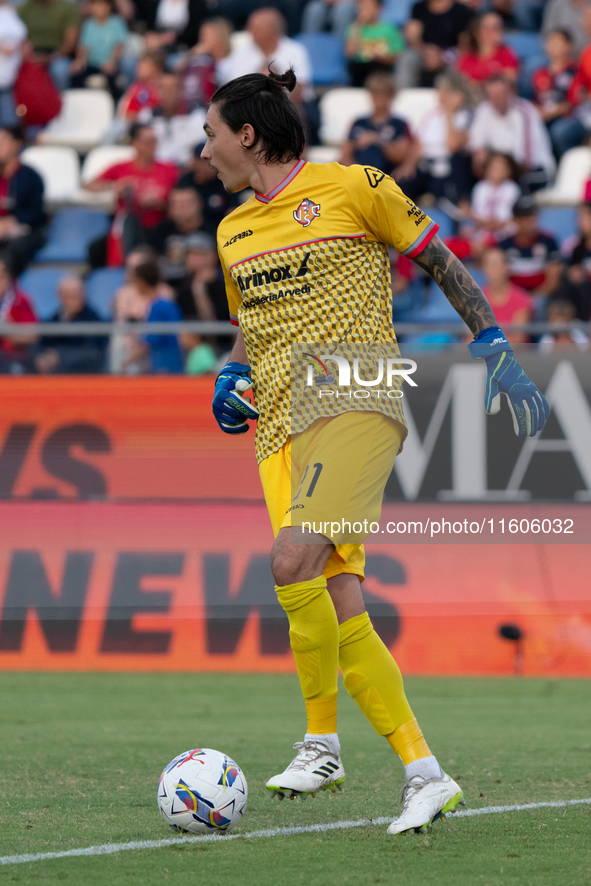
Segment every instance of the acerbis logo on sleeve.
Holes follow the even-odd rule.
[[[246,230],[236,235],[230,239],[225,243],[223,249],[231,245],[240,240],[253,235],[253,230]]]
[[[375,168],[371,167],[363,167],[366,174],[369,184],[372,189],[375,189],[379,184],[386,176],[384,172]]]

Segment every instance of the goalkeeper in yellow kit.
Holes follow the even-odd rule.
[[[516,433],[533,435],[542,428],[549,413],[545,399],[520,369],[482,291],[437,236],[438,225],[408,200],[391,178],[370,167],[311,164],[303,161],[304,134],[297,112],[288,95],[297,82],[292,70],[283,75],[251,74],[229,82],[215,93],[204,124],[207,140],[203,153],[229,193],[252,187],[255,195],[224,219],[217,233],[232,322],[241,327],[228,363],[217,378],[212,410],[224,432],[246,433],[250,420],[257,419],[256,450],[262,485],[276,539],[270,557],[278,598],[289,618],[291,642],[307,712],[307,731],[290,765],[267,782],[267,788],[281,799],[339,787],[345,778],[337,732],[337,675],[340,666],[346,688],[377,732],[383,735],[405,766],[403,810],[390,826],[388,834],[423,829],[463,802],[461,789],[441,768],[428,746],[406,698],[398,666],[374,630],[364,605],[361,588],[364,572],[363,539],[325,533],[311,536],[312,544],[297,543],[292,533],[327,512],[341,516],[354,501],[356,512],[374,520],[379,517],[384,488],[407,431],[399,399],[324,401],[322,417],[293,412],[291,394],[290,362],[294,348],[306,342],[326,348],[361,343],[386,345],[391,353],[398,354],[391,316],[391,292],[388,244],[412,259],[433,277],[476,337],[469,347],[473,357],[486,359],[488,373],[484,405],[489,413],[500,409],[500,393],[506,393]],[[256,406],[242,396],[252,383]]]

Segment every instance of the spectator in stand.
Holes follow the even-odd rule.
[[[4,0],[0,0],[0,126],[10,126],[18,124],[18,118],[15,111],[13,88],[22,60],[22,48],[27,35],[26,27],[13,8]]]
[[[583,125],[586,131],[586,136],[591,130],[591,45],[587,45],[580,55],[577,71],[572,89],[572,99],[577,106],[575,113],[576,117]],[[583,13],[583,26],[588,44],[591,37],[591,6],[585,6]]]
[[[71,84],[73,88],[84,88],[88,76],[101,75],[106,79],[110,92],[116,100],[121,94],[117,81],[120,71],[120,65],[129,31],[123,18],[117,14],[113,0],[90,0],[89,6],[90,16],[84,21],[75,60],[70,65]]]
[[[318,33],[328,30],[337,36],[345,38],[348,30],[356,15],[356,5],[354,0],[310,0],[305,7],[303,13],[301,30],[305,33]]]
[[[479,85],[490,79],[492,75],[501,74],[510,80],[516,81],[520,65],[519,59],[512,50],[503,44],[504,29],[501,17],[496,13],[486,13],[472,22],[469,31],[469,47],[467,51],[460,54],[457,63],[458,70],[474,85]]]
[[[313,100],[312,77],[312,67],[308,52],[302,44],[286,36],[286,20],[278,10],[270,7],[257,10],[250,15],[246,26],[252,40],[227,58],[225,68],[225,76],[230,80],[248,73],[261,72],[267,74],[269,65],[277,72],[283,72],[292,66],[299,82],[290,98],[297,104]]]
[[[220,269],[215,239],[206,233],[202,232],[193,235],[187,239],[186,268],[186,275],[176,287],[176,299],[185,320],[216,321],[224,321],[229,322],[230,318],[224,281]],[[230,352],[234,341],[232,336],[218,336],[217,338],[209,337],[201,343],[214,347],[220,353]],[[187,351],[195,347],[197,343],[194,339],[190,341],[183,341],[183,345]],[[194,355],[191,362],[198,361],[198,356]],[[204,354],[200,352],[199,357],[200,362]]]
[[[508,155],[493,152],[488,156],[484,171],[484,179],[475,185],[472,195],[472,215],[478,229],[484,237],[476,238],[476,242],[487,243],[491,246],[490,239],[508,233],[508,227],[513,217],[513,208],[520,195],[520,189],[516,182],[517,169],[513,159]]]
[[[44,186],[40,175],[32,168],[20,162],[20,153],[23,147],[24,139],[22,129],[18,126],[0,128],[0,255],[9,265],[13,274],[17,276],[21,274],[45,240]]]
[[[499,247],[505,254],[509,265],[511,282],[538,299],[550,297],[558,288],[562,273],[562,265],[558,244],[552,235],[539,229],[536,204],[532,196],[522,196],[516,202],[513,208],[513,222],[516,233],[500,241]]]
[[[58,89],[62,92],[70,87],[70,65],[76,49],[80,24],[80,16],[77,5],[67,0],[26,0],[23,4],[17,7],[17,13],[27,28],[30,52],[35,60],[48,65],[52,77]]]
[[[583,26],[583,14],[589,0],[549,0],[545,8],[543,17],[542,32],[547,37],[552,31],[561,30],[566,31],[573,41],[575,57],[579,55],[589,41]]]
[[[135,340],[135,352],[129,356],[135,362],[144,355],[147,371],[157,374],[174,374],[183,372],[183,359],[178,339],[174,334],[148,334],[141,340]],[[162,282],[156,262],[146,261],[135,268],[135,287],[146,305],[146,322],[151,323],[178,321],[182,320],[182,313],[175,303],[160,296],[159,289]]]
[[[185,51],[197,43],[200,27],[207,14],[207,5],[206,0],[156,0],[154,20],[149,26],[152,32],[149,36],[151,46],[169,52]]]
[[[181,75],[183,82],[183,90],[190,111],[198,107],[207,107],[217,87],[225,82],[223,71],[231,52],[231,40],[232,28],[230,22],[218,16],[218,18],[207,20],[201,25],[198,43],[176,63],[175,70]]]
[[[101,373],[104,369],[107,340],[104,336],[82,335],[80,336],[49,336],[41,338],[34,361],[35,370],[40,374],[67,373]],[[47,322],[77,323],[98,322],[102,319],[93,308],[86,304],[83,280],[75,276],[62,278],[58,286],[58,294],[61,306]]]
[[[165,217],[169,196],[178,178],[178,170],[174,165],[157,162],[155,158],[157,143],[152,126],[135,122],[130,129],[130,141],[136,152],[135,159],[107,168],[97,179],[83,186],[91,192],[114,190],[117,196],[117,209],[111,234],[90,245],[89,259],[93,267],[103,266],[107,260],[108,236],[120,240],[123,253],[126,257],[136,246],[149,241],[150,233]]]
[[[397,69],[397,80],[401,88],[433,85],[434,75],[452,61],[458,46],[473,17],[473,12],[465,4],[451,0],[421,0],[413,5],[410,18],[405,25],[404,36],[408,47],[400,56]]]
[[[163,279],[172,286],[176,286],[186,275],[185,265],[189,241],[194,235],[202,230],[203,224],[202,200],[196,191],[190,188],[176,188],[170,194],[167,218],[158,224],[151,233],[150,242],[161,258],[159,264]]]
[[[442,75],[436,80],[438,95],[438,107],[426,114],[418,127],[409,158],[395,172],[395,177],[406,194],[414,200],[427,192],[456,205],[465,201],[469,204],[472,181],[469,156],[466,152],[471,113],[468,107],[468,95],[464,84],[460,78],[453,73]]]
[[[191,113],[187,113],[187,104],[184,98],[181,77],[176,73],[163,73],[159,82],[159,104],[156,108],[142,110],[138,116],[139,122],[150,124],[157,139],[156,159],[160,162],[185,167],[189,165],[195,144],[202,140],[206,112],[202,109],[195,110]]]
[[[579,236],[567,261],[566,271],[558,293],[558,298],[572,302],[575,308],[576,316],[579,320],[587,322],[591,321],[591,203],[587,202],[580,205],[578,213]]]
[[[146,302],[139,293],[136,287],[135,270],[141,263],[157,261],[157,254],[151,246],[143,245],[132,251],[128,256],[125,263],[125,283],[115,292],[112,314],[115,322],[126,323],[142,322],[146,320],[147,307]],[[142,374],[145,370],[145,353],[139,351],[132,335],[117,333],[111,337],[110,355],[110,372],[118,374],[133,375]],[[158,291],[158,297],[172,301],[175,295],[169,286],[163,282]],[[132,355],[137,355],[135,362]]]
[[[555,172],[555,163],[547,130],[538,112],[532,103],[516,96],[514,83],[501,74],[495,74],[487,81],[485,87],[485,98],[477,107],[470,131],[469,146],[473,154],[473,170],[478,179],[482,177],[486,159],[491,151],[504,153],[511,156],[521,169],[520,182],[523,188],[534,190],[547,184]]]
[[[186,241],[185,277],[176,286],[176,299],[185,320],[226,321],[230,319],[224,283],[220,270],[216,246],[214,238],[204,232],[200,232],[190,236]]]
[[[136,74],[137,79],[126,91],[121,100],[118,107],[118,116],[130,122],[134,122],[142,111],[154,109],[160,104],[159,82],[164,69],[164,56],[155,50],[146,53],[138,60]]]
[[[362,87],[369,75],[375,71],[393,72],[394,63],[404,48],[404,41],[401,33],[393,24],[381,20],[383,5],[382,0],[357,0],[357,15],[348,32],[345,52],[347,57],[352,87]]]
[[[565,31],[552,31],[546,38],[545,47],[549,62],[548,66],[535,72],[532,82],[535,95],[534,102],[549,131],[555,155],[559,158],[569,149],[581,144],[586,134],[585,128],[579,119],[573,113],[575,87],[574,83],[577,70],[577,66],[573,59],[573,44],[569,34]]]
[[[187,354],[185,364],[185,372],[187,375],[198,376],[210,374],[215,372],[218,366],[218,359],[213,348],[208,342],[204,341],[200,335],[192,333],[184,333],[181,337],[183,348]]]
[[[0,322],[19,324],[37,322],[37,317],[29,297],[19,289],[17,284],[14,280],[6,262],[0,259]],[[18,335],[0,339],[0,373],[20,375],[27,371],[31,368],[31,351],[36,339],[36,335]]]
[[[507,333],[506,327],[512,324],[517,325],[526,323],[532,320],[533,307],[532,300],[528,294],[513,283],[509,277],[509,268],[505,254],[500,248],[491,248],[485,252],[482,261],[482,269],[486,277],[486,283],[482,288],[494,311],[498,323],[504,328],[507,339],[514,344],[528,341],[528,336],[522,333]]]
[[[194,154],[189,171],[182,176],[178,183],[179,190],[189,187],[195,188],[203,203],[203,229],[214,237],[216,236],[218,225],[225,216],[239,205],[239,194],[230,194],[226,191],[215,170],[211,168],[208,161],[200,158],[206,142],[202,142],[194,148]]]
[[[341,162],[346,167],[354,163],[366,166],[373,166],[388,174],[407,160],[412,140],[408,126],[405,121],[392,114],[391,106],[396,94],[395,82],[392,76],[385,72],[375,72],[368,77],[366,84],[373,106],[372,115],[355,120],[348,139],[344,146]]]
[[[576,320],[576,307],[571,301],[557,299],[551,301],[548,307],[548,314],[547,319],[550,324],[557,327],[556,331],[543,333],[538,345],[539,350],[544,353],[551,353],[558,344],[561,350],[564,345],[571,347],[575,345],[578,350],[587,351],[589,346],[589,338],[582,330],[575,327],[567,330],[563,328]]]

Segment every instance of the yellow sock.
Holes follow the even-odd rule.
[[[320,576],[314,579],[276,588],[279,602],[288,615],[290,626],[290,641],[306,706],[308,721],[307,733],[315,734],[336,733],[337,707],[337,690],[339,629],[335,608],[327,589],[326,577]]]
[[[349,695],[353,698],[378,734],[388,736],[404,724],[413,720],[413,714],[405,695],[401,673],[395,661],[387,648],[373,628],[368,613],[364,612],[340,625],[339,663],[344,677],[344,684]]]
[[[390,734],[386,736],[387,741],[400,758],[402,762],[405,766],[417,760],[431,755],[431,752],[425,740],[422,732],[416,719],[410,721],[399,726]]]

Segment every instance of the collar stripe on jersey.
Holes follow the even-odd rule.
[[[255,191],[256,199],[260,202],[267,204],[291,183],[295,177],[296,177],[306,164],[305,160],[301,159],[283,181],[279,185],[266,195],[260,194]]]
[[[356,234],[340,235],[329,237],[320,238],[313,240],[295,244],[289,246],[267,251],[249,256],[236,262],[229,267],[230,271],[239,265],[249,261],[279,252],[284,252],[301,247],[316,243],[325,242],[332,240],[349,239],[355,239],[366,238],[365,232]]]

